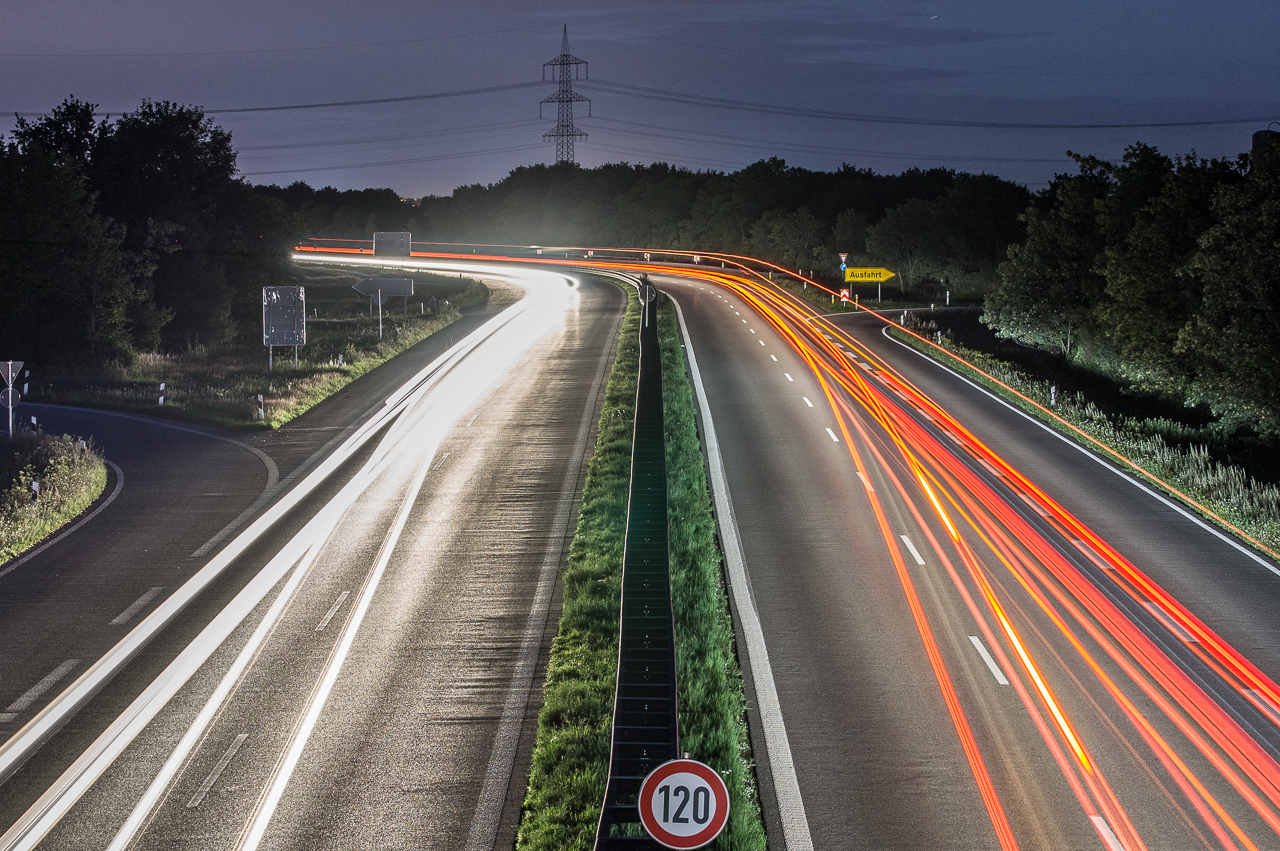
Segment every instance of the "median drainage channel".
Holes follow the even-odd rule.
[[[676,651],[671,592],[668,528],[668,500],[662,380],[662,359],[658,334],[657,300],[652,286],[641,288],[644,314],[641,332],[630,489],[624,546],[617,676],[607,788],[596,834],[595,851],[620,851],[624,849],[661,849],[661,845],[638,830],[640,818],[636,800],[644,777],[661,764],[679,756]]]
[[[643,763],[624,770],[619,759],[641,742],[639,726],[661,726],[669,738],[648,745],[655,766],[684,750],[724,778],[729,792],[728,824],[708,848],[717,851],[765,851],[766,842],[746,717],[746,704],[726,592],[722,553],[718,540],[690,376],[672,303],[661,295],[657,302],[658,339],[661,353],[661,452],[665,452],[665,496],[659,498],[659,532],[666,540],[655,547],[670,567],[660,595],[667,600],[667,614],[655,614],[674,638],[674,649],[661,649],[672,687],[679,686],[679,713],[674,700],[658,708],[654,691],[641,692],[639,704],[628,699],[631,667],[621,654],[624,562],[628,585],[627,635],[633,635],[631,604],[641,598],[631,591],[641,573],[630,550],[645,536],[629,527],[639,391],[642,313],[633,288],[604,399],[562,587],[564,600],[548,664],[542,705],[516,844],[517,851],[590,851],[597,841],[607,791],[610,804],[631,804],[631,811],[611,810],[609,836],[626,837],[613,847],[641,847],[642,826],[634,822],[635,794],[646,771]],[[623,716],[639,705],[642,718]],[[656,667],[655,659],[645,659],[641,666]],[[658,712],[643,712],[646,703]]]

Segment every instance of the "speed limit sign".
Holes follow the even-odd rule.
[[[669,761],[657,767],[644,780],[639,793],[638,807],[642,824],[651,837],[665,847],[673,849],[692,849],[701,848],[715,839],[726,825],[729,812],[729,801],[727,787],[717,771],[702,763],[688,758]]]

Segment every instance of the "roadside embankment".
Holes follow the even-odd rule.
[[[102,494],[107,480],[105,463],[91,445],[70,436],[57,436],[34,432],[24,432],[0,443],[0,565],[14,558],[81,513]]]

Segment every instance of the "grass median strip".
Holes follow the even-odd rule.
[[[633,294],[620,333],[617,354],[606,390],[596,445],[589,465],[578,523],[564,579],[563,609],[548,668],[544,699],[517,845],[523,851],[592,848],[607,777],[611,721],[616,679],[622,561],[632,445],[640,310]],[[748,742],[741,676],[734,653],[732,631],[693,402],[673,311],[665,299],[659,313],[663,355],[673,601],[677,639],[681,748],[723,773],[731,793],[731,822],[712,848],[764,849],[765,843]]]

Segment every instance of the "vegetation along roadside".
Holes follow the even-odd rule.
[[[298,367],[294,367],[291,349],[277,347],[274,368],[269,371],[266,351],[257,335],[243,335],[234,342],[212,347],[197,346],[170,354],[140,353],[131,363],[111,363],[95,368],[52,368],[33,384],[32,401],[126,410],[222,427],[280,427],[367,372],[461,318],[461,309],[488,298],[488,289],[477,280],[415,272],[415,296],[404,306],[397,297],[384,306],[381,338],[376,310],[371,314],[369,300],[350,289],[352,283],[368,275],[360,270],[305,270],[307,317],[307,344],[300,349]],[[260,419],[257,395],[263,396]]]
[[[12,559],[82,512],[102,494],[107,478],[105,463],[92,446],[85,442],[66,435],[58,436],[35,432],[21,432],[2,446],[0,457],[0,565]]]
[[[520,850],[591,848],[607,779],[612,705],[616,682],[621,574],[633,428],[640,312],[632,295],[620,333],[617,356],[607,386],[596,445],[589,465],[580,514],[564,579],[562,616],[549,661],[544,699],[517,845]],[[690,387],[673,311],[664,299],[659,312],[663,355],[673,603],[677,639],[681,748],[725,774],[731,797],[731,822],[712,848],[764,849],[765,840],[748,743],[741,676],[734,653],[731,623]]]
[[[1035,379],[1010,362],[963,346],[942,335],[936,342],[946,353],[895,327],[890,332],[916,349],[963,374],[1077,441],[1080,436],[1045,412],[1052,407],[1053,413],[1137,466],[1150,482],[1166,492],[1172,487],[1202,506],[1190,505],[1212,521],[1219,521],[1202,509],[1207,509],[1273,551],[1280,550],[1280,488],[1254,480],[1240,467],[1215,461],[1204,444],[1187,443],[1197,430],[1163,417],[1142,419],[1106,414],[1082,393],[1056,393],[1050,381]]]

